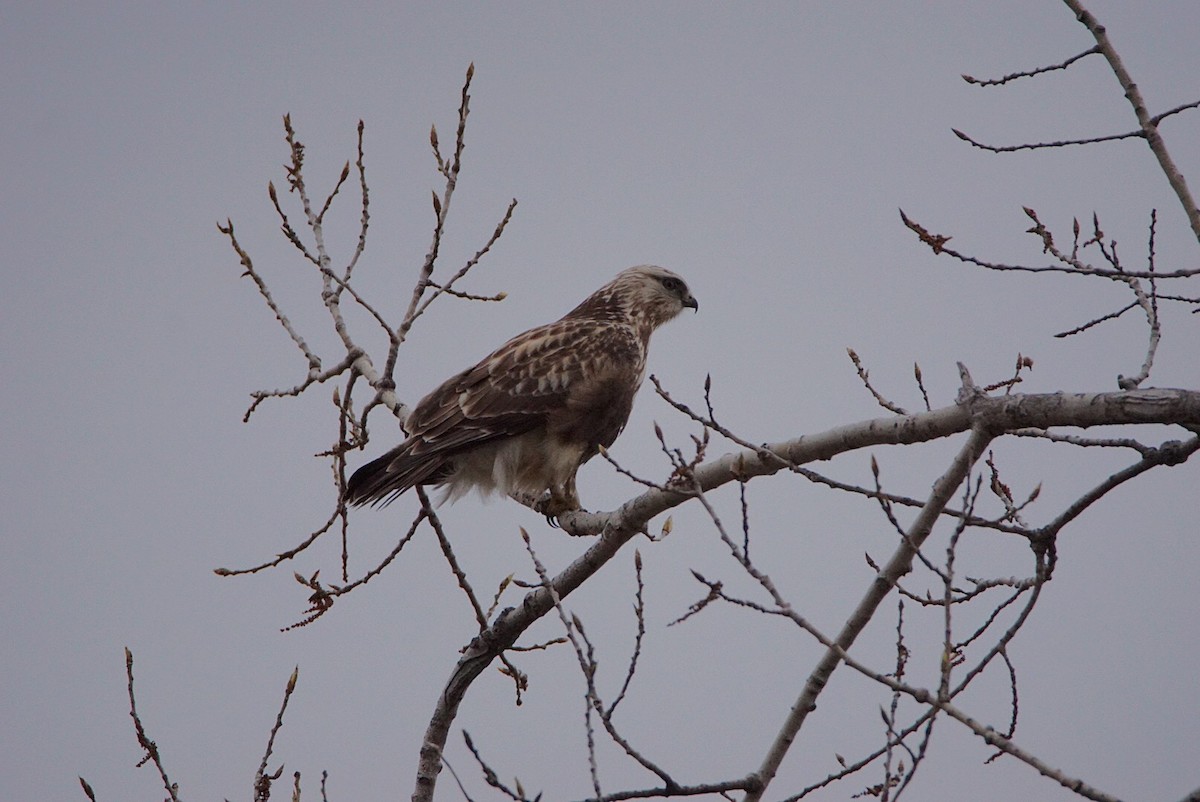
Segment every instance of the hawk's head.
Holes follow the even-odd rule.
[[[654,265],[643,265],[629,268],[620,273],[607,285],[599,290],[580,307],[588,305],[588,301],[599,302],[599,306],[617,307],[622,315],[650,330],[654,329],[677,316],[685,308],[698,309],[698,303],[681,277],[672,271]]]

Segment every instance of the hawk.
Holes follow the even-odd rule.
[[[406,421],[407,439],[385,454],[356,470],[346,486],[345,499],[350,505],[386,504],[418,484],[445,487],[444,501],[457,499],[472,489],[538,501],[538,509],[550,518],[581,508],[575,482],[578,467],[615,441],[630,416],[633,400],[645,374],[648,345],[652,332],[687,308],[699,309],[683,278],[661,267],[645,265],[627,268],[560,319],[517,335],[473,366],[448,379],[419,402]]]

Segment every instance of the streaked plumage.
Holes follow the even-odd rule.
[[[644,377],[649,340],[653,331],[686,308],[698,308],[684,281],[672,272],[656,266],[638,266],[623,271],[562,318],[514,337],[480,362],[447,380],[417,403],[406,423],[409,438],[386,454],[356,470],[346,486],[346,501],[354,505],[388,503],[415,485],[445,486],[447,499],[455,499],[472,489],[538,499],[550,492],[541,509],[551,517],[580,507],[574,479],[579,466],[615,441],[629,417],[635,395]]]

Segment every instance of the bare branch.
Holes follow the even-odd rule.
[[[979,141],[960,130],[952,128],[952,132],[960,139],[977,148],[995,153],[1008,153],[1029,150],[1036,150],[1095,144],[1137,138],[1148,138],[1145,130],[1141,129],[1122,133],[1083,138],[1003,146],[990,145]],[[1149,124],[1155,127],[1163,120],[1178,113],[1200,107],[1200,101],[1194,101],[1177,107],[1149,119]],[[1094,48],[1087,53],[1100,52],[1098,48]]]
[[[982,454],[992,437],[986,430],[975,428],[945,474],[935,483],[927,503],[909,529],[907,534],[886,566],[878,575],[818,664],[810,674],[798,699],[793,705],[778,734],[756,774],[762,782],[762,788],[748,793],[744,802],[757,802],[773,778],[808,715],[815,707],[817,698],[857,637],[873,616],[876,609],[891,591],[897,581],[910,571],[915,552],[929,535],[943,508],[965,479],[974,463]],[[790,610],[790,605],[781,599],[776,600],[782,609]]]
[[[911,219],[901,210],[903,223],[937,254],[945,254],[964,263],[971,264],[991,270],[1038,273],[1049,272],[1079,275],[1092,275],[1123,280],[1130,278],[1146,278],[1168,279],[1185,278],[1200,275],[1200,267],[1166,271],[1140,271],[1118,270],[1087,265],[1054,264],[1038,266],[1010,264],[983,260],[960,252],[945,245],[952,237],[931,233]]]
[[[255,794],[255,802],[268,802],[270,795],[271,783],[282,775],[283,765],[273,774],[267,774],[267,766],[273,751],[275,739],[282,726],[284,714],[291,696],[294,691],[298,677],[298,665],[291,675],[286,685],[283,700],[269,735],[268,742],[261,762],[255,774],[254,784]],[[299,777],[298,771],[295,775],[295,781],[298,789]]]
[[[863,366],[859,357],[853,349],[847,348],[847,354],[854,365],[860,379],[866,388],[881,406],[899,415],[907,415],[907,411],[887,399],[878,392],[871,384],[869,380],[869,374]]]
[[[1140,92],[1109,39],[1106,30],[1079,0],[1062,0],[1095,38],[1098,50],[1108,62],[1135,114],[1141,131],[1168,181],[1180,202],[1182,208],[1189,221],[1193,233],[1200,241],[1200,213],[1183,177],[1175,165],[1158,130],[1158,123],[1161,119],[1149,115]],[[1188,107],[1200,106],[1198,102]]]
[[[513,790],[501,781],[496,773],[484,760],[472,740],[468,732],[465,729],[462,733],[467,749],[472,753],[484,774],[484,778],[488,785],[498,790],[516,802],[530,802],[521,789]]]
[[[309,598],[310,606],[303,619],[281,630],[285,631],[309,625],[331,608],[335,599],[365,584],[378,575],[395,559],[415,534],[421,522],[425,520],[425,510],[419,510],[408,530],[388,555],[377,565],[357,580],[346,585],[325,587],[318,581],[319,571],[306,578],[297,573],[295,577],[298,583],[313,591]]]
[[[390,337],[394,336],[394,332],[384,317],[345,280],[329,270],[325,270],[321,273],[338,286],[336,292],[340,294],[344,291],[349,292],[354,301],[369,314],[373,317]]]
[[[436,284],[431,281],[427,281],[427,286],[432,286],[436,288],[435,292],[429,296],[413,314],[412,321],[416,320],[440,294],[444,293],[475,300],[496,301],[502,301],[506,296],[505,292],[489,297],[467,295],[452,289],[454,284],[466,275],[490,250],[502,235],[510,220],[517,204],[515,197],[510,203],[504,215],[483,247],[443,285]]]
[[[364,144],[364,122],[360,118],[357,128],[357,154],[355,165],[359,176],[360,192],[360,220],[359,235],[355,250],[345,268],[338,292],[343,288],[349,280],[358,261],[365,250],[370,217],[369,210],[369,191],[365,173]]]
[[[905,689],[916,701],[933,705],[978,735],[984,742],[1029,765],[1046,777],[1053,780],[1069,790],[1085,798],[1100,802],[1119,802],[1118,798],[1103,792],[1078,778],[1071,777],[1050,765],[989,726],[983,725],[948,702],[939,702],[927,691],[920,689]]]
[[[470,95],[469,90],[474,71],[474,65],[470,64],[462,88],[454,155],[450,161],[443,161],[438,148],[436,128],[431,129],[431,140],[440,171],[446,179],[441,198],[434,194],[435,223],[432,240],[411,297],[408,309],[397,331],[397,336],[402,342],[419,313],[419,305],[429,284],[439,253],[446,219],[457,183],[457,179],[461,166],[461,155],[463,150],[466,121],[469,114]],[[385,373],[390,376],[390,370]]]
[[[623,683],[613,701],[603,713],[605,717],[610,719],[625,696],[631,684],[636,671],[646,630],[645,625],[644,586],[642,574],[642,560],[640,551],[635,550],[634,560],[636,587],[634,610],[637,625],[633,649]]]
[[[1148,379],[1161,338],[1160,318],[1158,312],[1157,284],[1153,275],[1155,271],[1155,243],[1157,220],[1157,211],[1152,209],[1149,229],[1148,254],[1149,292],[1145,291],[1140,280],[1130,278],[1127,283],[1135,296],[1135,302],[1142,308],[1147,320],[1149,334],[1146,355],[1139,373],[1132,377],[1118,376],[1118,386],[1124,389],[1134,389]]]
[[[147,762],[152,762],[158,771],[161,780],[171,802],[179,802],[178,785],[170,780],[163,765],[159,751],[154,741],[149,738],[137,711],[134,690],[133,663],[133,655],[130,649],[126,646],[125,653],[128,695],[130,703],[130,714],[133,720],[136,734],[139,745],[146,753],[138,765],[143,765]],[[90,790],[85,784],[85,791]]]
[[[215,568],[213,572],[219,576],[234,576],[252,574],[278,565],[297,556],[304,551],[331,528],[340,519],[344,520],[344,510],[339,509],[334,511],[326,522],[322,526],[315,530],[303,541],[293,548],[280,553],[273,559],[251,567],[241,569]]]
[[[1112,490],[1133,478],[1159,465],[1178,465],[1185,461],[1200,448],[1200,437],[1194,437],[1187,441],[1168,441],[1157,448],[1146,451],[1141,460],[1112,475],[1077,499],[1065,510],[1051,522],[1037,531],[1036,539],[1043,542],[1050,542],[1062,528],[1079,516],[1085,510]]]
[[[231,246],[238,255],[240,263],[245,270],[243,274],[251,279],[275,316],[307,361],[310,375],[321,370],[321,361],[306,343],[277,304],[261,276],[255,269],[250,256],[242,247],[236,238],[232,221],[227,219],[225,226],[217,225],[218,231],[229,238]]]
[[[553,606],[559,617],[567,637],[574,650],[587,686],[585,697],[585,728],[587,739],[588,760],[591,780],[596,799],[603,796],[596,757],[594,731],[592,724],[592,715],[596,693],[594,682],[595,662],[591,657],[591,645],[588,643],[588,656],[580,644],[579,637],[583,637],[582,623],[577,616],[568,616],[566,611],[544,567],[533,548],[528,532],[522,526],[520,533],[525,547],[538,575],[541,586],[549,593]],[[664,778],[664,782],[670,782],[669,778]]]
[[[589,799],[584,802],[623,802],[627,800],[719,795],[726,796],[729,791],[748,791],[756,787],[756,779],[751,776],[745,778],[721,782],[692,785],[677,785],[619,792],[604,795],[598,799]]]
[[[966,74],[960,76],[968,83],[982,87],[999,86],[1023,78],[1035,76],[1058,70],[1064,70],[1072,64],[1090,55],[1100,52],[1099,47],[1095,46],[1058,64],[1039,68],[1029,71],[1014,72],[997,79],[978,79]]]
[[[923,383],[923,376],[919,364],[914,362],[914,378],[921,393],[926,411],[930,411],[932,408],[928,393]]]
[[[487,627],[487,617],[455,555],[452,547],[423,485],[415,488],[424,515],[429,521],[436,535],[443,554],[457,581],[458,585],[467,597],[470,603],[477,622],[481,631]]]
[[[1142,131],[1135,131],[1119,134],[1107,135],[1078,139],[1030,143],[1006,146],[998,146],[986,144],[975,139],[960,130],[951,128],[952,132],[960,139],[977,148],[995,153],[1006,153],[1027,150],[1036,150],[1052,148],[1060,148],[1079,145],[1087,145],[1140,137],[1144,135]]]
[[[1126,312],[1139,306],[1136,300],[1118,310],[1095,318],[1090,321],[1075,328],[1055,334],[1054,337],[1059,338],[1063,338],[1075,335],[1087,330],[1101,323],[1118,318]]]
[[[1035,428],[1012,430],[1009,434],[1018,437],[1028,437],[1044,439],[1050,442],[1068,444],[1084,448],[1094,447],[1099,448],[1128,448],[1136,451],[1140,454],[1145,455],[1155,449],[1131,438],[1090,438],[1069,434],[1063,434]]]

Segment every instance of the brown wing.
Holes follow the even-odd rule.
[[[557,431],[586,439],[593,454],[595,441],[608,446],[623,426],[644,367],[645,347],[634,330],[618,322],[567,318],[520,334],[472,367],[447,380],[418,403],[407,421],[409,438],[387,454],[359,469],[347,485],[347,501],[356,504],[390,501],[415,484],[437,484],[453,472],[455,456],[492,441],[524,434],[552,422]],[[594,433],[582,424],[594,418]]]

